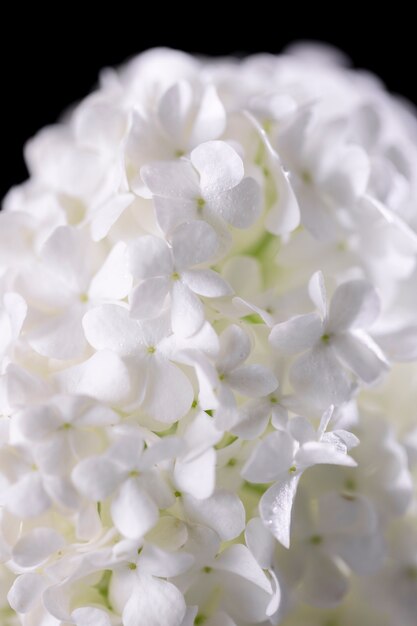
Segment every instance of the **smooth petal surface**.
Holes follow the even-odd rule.
[[[124,355],[132,354],[143,346],[143,339],[140,327],[136,321],[130,318],[128,310],[125,307],[109,304],[89,310],[85,315],[82,322],[87,341],[97,350],[111,350],[119,354]]]
[[[188,495],[183,497],[185,510],[189,518],[193,521],[200,524],[204,524],[216,531],[222,541],[228,541],[238,536],[244,528],[245,524],[245,513],[243,505],[237,495],[226,491],[220,488],[210,497],[203,500],[196,499]]]
[[[248,356],[249,356],[251,348],[250,339],[243,329],[236,325],[230,325],[221,335],[221,342],[219,355],[217,361],[217,365],[220,372],[229,372],[245,361]]]
[[[232,295],[232,290],[223,278],[216,272],[210,269],[200,270],[189,270],[182,273],[182,280],[191,290],[199,295],[206,297],[223,297]]]
[[[142,626],[144,623],[147,626],[180,626],[186,611],[186,607],[184,599],[180,591],[172,584],[166,581],[141,573],[138,577],[138,582],[123,611],[123,622],[124,626]]]
[[[286,431],[277,431],[268,435],[257,446],[252,453],[242,470],[242,476],[247,480],[254,483],[268,483],[278,479],[284,473],[289,470],[294,458],[295,446],[292,438]]]
[[[184,337],[190,336],[197,332],[202,326],[205,320],[204,310],[203,305],[199,299],[187,285],[180,280],[174,280],[172,284],[171,300],[172,298],[171,311],[172,328],[174,333]]]
[[[197,175],[189,163],[185,161],[177,161],[167,162],[160,161],[142,167],[140,172],[143,180],[154,196],[158,196],[164,198],[177,198],[186,200],[189,199],[197,200],[200,195],[200,188]]]
[[[183,224],[178,227],[171,236],[172,251],[176,270],[180,271],[188,268],[208,261],[212,259],[218,250],[219,244],[217,235],[214,229],[208,224],[200,220]]]
[[[298,358],[290,370],[290,380],[295,389],[310,399],[316,407],[324,409],[333,404],[337,405],[343,403],[349,398],[351,386],[345,373],[331,349],[319,346],[315,348]]]
[[[122,485],[112,501],[111,510],[112,519],[116,527],[122,535],[130,539],[140,539],[156,524],[159,514],[158,508],[148,494],[141,487],[135,479],[131,478]]]
[[[272,346],[284,354],[296,354],[314,346],[319,339],[323,332],[322,322],[319,316],[315,313],[311,313],[294,317],[287,321],[277,324],[272,328],[269,339]]]
[[[365,328],[372,324],[379,315],[380,307],[380,300],[373,286],[368,282],[364,280],[355,280],[341,284],[336,290],[330,302],[328,332],[341,332],[348,329]]]
[[[132,316],[137,319],[146,319],[156,317],[161,311],[170,288],[171,282],[169,278],[164,276],[158,276],[143,280],[138,286],[131,291],[129,299],[130,301],[130,312]]]

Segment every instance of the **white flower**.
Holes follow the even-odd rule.
[[[158,222],[164,232],[170,232],[177,226],[185,222],[202,218],[219,227],[225,222],[239,228],[247,228],[253,224],[260,215],[261,205],[259,184],[252,178],[244,176],[244,165],[242,159],[230,145],[221,141],[211,141],[202,144],[192,151],[189,160],[158,162],[144,166],[141,170],[141,176],[153,195]]]
[[[281,626],[367,625],[416,626],[416,439],[417,123],[413,112],[388,94],[372,76],[347,70],[339,52],[316,46],[295,46],[281,56],[265,55],[212,61],[165,49],[144,53],[119,70],[104,70],[96,91],[26,145],[29,180],[9,191],[0,216],[0,620],[6,626]],[[333,287],[328,301],[324,281]]]
[[[323,414],[317,433],[305,418],[295,417],[288,423],[288,430],[278,430],[266,436],[256,447],[242,471],[243,478],[254,483],[274,483],[263,495],[259,503],[261,518],[273,534],[285,547],[289,547],[292,506],[301,476],[305,470],[317,464],[356,465],[355,461],[346,454],[349,448],[357,444],[357,439],[350,433],[343,431],[335,431],[325,432],[333,412],[333,406]]]
[[[130,293],[130,308],[132,316],[138,319],[152,318],[159,314],[169,293],[171,297],[170,307],[172,328],[175,333],[185,336],[192,335],[200,329],[205,320],[204,308],[199,296],[213,298],[226,296],[232,293],[230,288],[224,280],[211,269],[192,269],[193,267],[211,260],[219,247],[216,233],[209,225],[201,220],[178,226],[170,238],[171,247],[162,239],[150,235],[139,238],[129,248],[130,266],[133,276],[142,282]]]
[[[306,394],[312,403],[320,407],[331,404],[339,404],[347,400],[351,392],[351,384],[346,373],[346,367],[367,384],[375,381],[386,368],[385,359],[371,338],[363,330],[371,325],[378,316],[380,305],[378,296],[371,284],[364,280],[356,280],[343,283],[336,289],[328,309],[323,275],[319,272],[314,274],[309,283],[309,296],[320,312],[297,316],[287,321],[274,326],[270,335],[270,341],[273,347],[285,354],[305,353],[294,362],[291,371],[291,382],[296,391]]]

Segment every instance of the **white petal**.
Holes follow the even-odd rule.
[[[148,385],[144,403],[144,407],[152,416],[161,421],[167,423],[173,423],[185,415],[189,410],[193,401],[194,393],[190,382],[186,375],[175,365],[161,358],[156,355],[152,355],[148,361]]]
[[[5,508],[15,515],[21,518],[26,518],[35,517],[39,515],[49,508],[51,502],[43,486],[41,477],[38,472],[33,472],[27,474],[17,482],[7,489],[4,495]]]
[[[134,590],[123,610],[123,622],[124,626],[164,626],[180,626],[185,614],[186,608],[185,602],[183,596],[176,586],[166,581],[143,574],[139,574],[137,587]]]
[[[158,117],[161,125],[167,136],[171,138],[179,148],[183,146],[183,140],[189,124],[189,118],[193,101],[193,92],[189,83],[185,81],[181,81],[171,86],[163,95],[160,100],[158,106]]]
[[[72,473],[72,480],[77,489],[85,496],[94,501],[101,501],[110,495],[117,487],[123,478],[123,474],[120,468],[114,463],[103,457],[96,456],[88,458],[80,462],[74,469]]]
[[[219,244],[218,238],[214,229],[208,224],[200,220],[191,222],[180,225],[174,232],[171,237],[172,248],[175,265],[176,270],[180,271],[207,261],[211,260],[218,250]]]
[[[156,317],[161,311],[170,288],[171,282],[169,278],[164,276],[159,276],[143,280],[130,294],[129,299],[131,316],[137,319],[146,319]]]
[[[217,215],[221,217],[228,223],[237,228],[244,229],[248,228],[253,225],[261,214],[262,206],[262,199],[261,190],[258,183],[252,178],[246,177],[238,184],[231,189],[215,196],[211,196],[209,200],[209,207]]]
[[[171,310],[172,329],[174,333],[184,337],[190,336],[197,332],[202,326],[205,320],[204,308],[200,300],[187,285],[180,280],[174,280],[172,286],[171,299],[172,297]]]
[[[250,353],[251,349],[251,343],[249,338],[245,331],[240,327],[236,325],[232,325],[222,332],[220,339],[220,350],[217,364],[219,371],[223,373],[228,372],[234,369],[246,360]]]
[[[320,346],[299,357],[293,365],[290,371],[290,381],[296,391],[308,398],[317,408],[324,409],[332,404],[337,405],[341,404],[349,399],[351,392],[351,386],[345,373],[331,349],[325,346]]]
[[[224,279],[216,272],[210,269],[206,269],[202,270],[190,270],[182,272],[182,279],[193,292],[205,297],[223,297],[232,295],[233,291]]]
[[[138,322],[130,318],[128,310],[124,307],[111,304],[106,304],[88,311],[83,318],[82,323],[87,341],[97,350],[110,350],[122,355],[132,354],[143,346],[142,334]]]
[[[122,359],[112,352],[104,350],[96,353],[89,359],[81,364],[63,371],[56,376],[62,391],[69,393],[86,394],[104,403],[115,406],[122,404],[128,401],[132,392],[132,383],[129,371]],[[99,370],[101,376],[96,376]]]
[[[46,318],[41,324],[28,334],[28,341],[35,351],[42,355],[47,357],[65,360],[80,357],[85,349],[86,344],[81,322],[84,310],[81,306],[72,306],[62,312],[62,313],[50,318]]]
[[[329,443],[315,442],[311,441],[302,445],[295,457],[295,465],[301,469],[313,466],[317,464],[327,464],[349,466],[353,467],[357,465],[356,461],[344,453],[339,451],[336,447]]]
[[[368,281],[362,280],[353,280],[341,284],[336,290],[333,296],[330,304],[329,315],[328,332],[341,332],[348,329],[365,328],[371,325],[379,315],[380,309],[380,300],[377,293],[372,285]]]
[[[215,139],[221,136],[224,131],[226,123],[226,115],[225,110],[218,96],[214,85],[208,85],[204,91],[196,117],[195,117],[189,140],[190,146],[197,146],[204,142]]]
[[[130,244],[128,253],[130,270],[135,278],[144,279],[159,276],[169,276],[173,271],[173,265],[171,252],[165,240],[159,237],[151,235],[145,235],[140,237]]]
[[[82,291],[85,284],[85,280],[88,273],[88,263],[86,259],[86,254],[88,244],[82,233],[75,228],[70,226],[58,226],[43,246],[42,252],[42,256],[50,267],[59,275],[72,290],[78,291]]]
[[[272,593],[271,583],[268,579],[250,551],[245,545],[239,544],[234,544],[222,552],[217,558],[215,564],[216,569],[234,574],[244,578],[268,593]]]
[[[121,193],[113,196],[95,210],[91,217],[91,234],[93,241],[98,242],[105,238],[113,225],[127,208],[134,202],[134,195],[129,193]]]
[[[219,489],[210,497],[203,500],[196,499],[189,495],[184,495],[183,500],[185,511],[190,520],[198,524],[203,524],[216,531],[222,541],[228,541],[237,537],[243,530],[245,526],[245,511],[242,503],[236,494]]]
[[[40,574],[32,573],[26,573],[17,577],[14,582],[7,595],[7,599],[10,605],[16,612],[25,614],[29,612],[39,600],[43,591],[47,584],[47,579]]]
[[[73,611],[71,615],[72,619],[74,620],[75,626],[111,626],[111,621],[108,613],[103,610],[97,608],[91,607],[82,607]]]
[[[47,560],[49,556],[66,544],[64,538],[55,530],[51,528],[45,528],[39,527],[30,531],[20,538],[14,546],[12,552],[13,559],[16,564],[21,567],[32,567],[40,564]]]
[[[143,180],[154,196],[159,196],[163,198],[178,198],[186,200],[189,199],[196,201],[199,197],[201,193],[198,178],[190,163],[185,161],[178,161],[166,162],[161,161],[143,166],[140,171]]]
[[[378,518],[374,505],[365,497],[358,494],[346,497],[342,494],[334,492],[329,492],[320,497],[318,503],[318,527],[320,532],[326,535],[336,534],[343,538],[344,534],[352,536],[356,539],[360,535],[370,535],[377,530]]]
[[[290,542],[290,536],[291,520],[293,503],[298,485],[300,475],[293,474],[279,481],[269,488],[262,497],[259,503],[259,509],[261,517],[266,526],[275,537],[284,547],[289,548]]]
[[[200,175],[200,184],[204,195],[209,194],[213,196],[230,189],[234,187],[242,180],[244,173],[244,168],[242,160],[235,150],[231,146],[224,142],[220,141],[210,141],[200,145],[191,152],[191,162]]]
[[[300,416],[295,416],[289,420],[288,427],[289,431],[294,438],[301,444],[316,439],[316,434],[315,430],[308,419]]]
[[[132,282],[132,277],[128,269],[127,256],[127,245],[123,242],[118,242],[112,249],[98,272],[96,273],[91,282],[88,294],[91,299],[101,299],[120,300],[125,298],[131,288]]]
[[[27,314],[28,307],[24,299],[20,294],[13,292],[6,292],[3,297],[3,302],[4,308],[8,315],[12,340],[16,339],[20,333]]]
[[[122,535],[130,539],[141,539],[156,523],[159,516],[158,508],[150,497],[140,486],[136,479],[131,478],[122,485],[116,495],[113,499],[111,507],[111,513],[113,521],[116,527]]]
[[[283,473],[289,470],[293,462],[295,446],[292,438],[286,431],[276,431],[266,436],[263,440],[258,443],[242,470],[242,476],[247,480],[254,483],[268,483],[274,481]]]
[[[231,372],[227,376],[227,381],[234,390],[246,397],[263,397],[273,392],[278,386],[278,382],[276,378],[269,368],[259,364],[252,364],[240,367]]]
[[[381,567],[386,556],[386,548],[384,536],[381,531],[376,530],[368,535],[358,536],[354,536],[347,534],[346,536],[340,535],[331,547],[336,550],[338,554],[354,572],[362,576],[375,574]]]
[[[37,407],[35,406],[24,409],[15,414],[13,418],[12,427],[15,428],[26,438],[33,441],[41,441],[46,437],[52,433],[62,425],[62,420],[53,407],[47,405]]]
[[[333,344],[336,352],[339,357],[360,379],[366,383],[372,383],[380,377],[384,372],[388,370],[388,365],[384,358],[383,360],[376,351],[372,349],[372,343],[368,346],[366,341],[362,341],[360,338],[350,334],[344,334],[335,337]]]
[[[198,201],[200,192],[198,187],[195,195],[191,196],[190,199],[176,198],[166,198],[158,196],[154,197],[154,204],[156,216],[158,224],[163,232],[169,234],[179,226],[186,222],[190,222],[198,218]]]
[[[365,193],[368,182],[370,171],[370,165],[368,156],[363,148],[353,145],[349,145],[344,147],[340,160],[335,167],[323,182],[323,189],[330,195],[337,200],[340,205],[344,207],[348,207],[361,195]]]
[[[213,448],[210,448],[203,453],[192,460],[184,462],[181,459],[177,460],[174,469],[174,479],[178,489],[198,499],[204,499],[210,497],[214,491],[215,483],[216,453]]]
[[[284,354],[296,354],[314,346],[323,333],[323,328],[321,318],[315,313],[296,316],[285,322],[279,323],[272,328],[269,339],[272,346]]]
[[[260,518],[256,517],[250,520],[246,526],[245,535],[246,544],[263,570],[271,567],[271,563],[274,555],[276,543],[273,535],[269,532]]]
[[[336,606],[340,603],[347,592],[349,587],[347,577],[342,571],[335,561],[318,549],[308,562],[303,578],[302,595],[303,600],[309,604],[320,607],[331,607]]]
[[[308,290],[310,298],[317,308],[323,320],[327,315],[327,298],[323,274],[319,271],[314,273],[309,282],[308,286]]]
[[[287,176],[280,165],[277,165],[273,171],[277,187],[278,198],[267,214],[265,221],[265,226],[268,231],[279,236],[287,234],[296,229],[300,223],[300,211],[297,199]]]
[[[194,556],[185,552],[163,550],[147,541],[140,555],[139,567],[151,575],[163,578],[170,578],[181,574],[188,570],[194,564]]]
[[[374,335],[374,339],[386,355],[390,360],[402,362],[415,361],[417,358],[417,326],[407,326],[397,330],[383,334],[378,335]]]

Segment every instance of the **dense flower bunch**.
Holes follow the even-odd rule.
[[[98,88],[58,124],[42,130],[25,148],[30,180],[9,192],[0,218],[1,354],[0,488],[1,620],[2,626],[249,626],[255,624],[293,626],[415,626],[417,611],[417,124],[410,107],[387,94],[375,77],[346,69],[336,53],[298,47],[286,55],[203,61],[170,50],[153,50],[134,59],[118,72],[106,70]]]

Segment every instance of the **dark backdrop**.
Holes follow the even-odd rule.
[[[222,7],[195,1],[186,26],[184,22],[184,7],[171,3],[169,13],[160,3],[149,13],[140,5],[133,5],[126,1],[113,3],[106,9],[103,3],[99,12],[87,21],[84,10],[59,4],[60,15],[28,15],[21,2],[2,25],[4,38],[0,39],[1,99],[1,138],[0,197],[13,185],[27,177],[21,152],[24,142],[42,126],[54,122],[65,107],[88,93],[94,85],[100,68],[120,63],[128,57],[150,47],[163,45],[194,52],[215,55],[251,52],[278,52],[291,42],[304,39],[328,42],[339,47],[350,56],[355,66],[372,70],[382,78],[390,90],[402,94],[417,103],[417,87],[414,24],[399,5],[392,5],[387,13],[378,7],[378,14],[365,20],[361,10],[345,3],[334,3],[334,8],[320,13],[315,2],[312,12],[307,13],[302,3],[287,5],[253,4],[250,11],[236,11],[236,17],[226,21]]]

